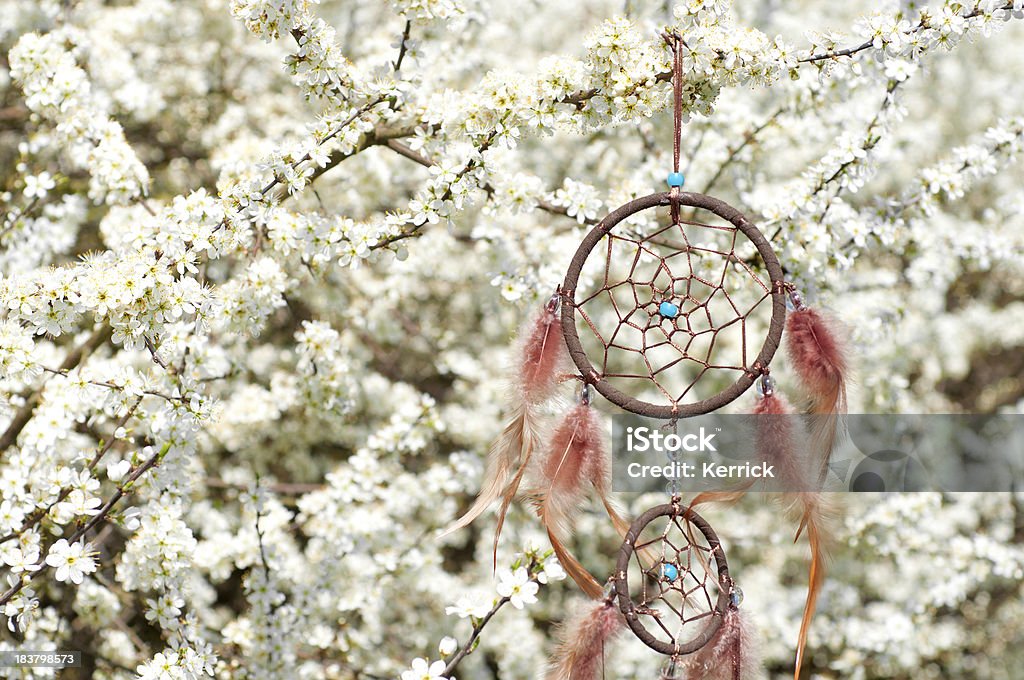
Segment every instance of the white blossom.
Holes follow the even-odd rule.
[[[500,570],[497,575],[499,581],[496,590],[500,597],[507,597],[515,608],[521,609],[527,604],[531,604],[537,601],[536,593],[540,590],[538,584],[530,579],[529,573],[525,567],[519,567],[513,571],[506,569]]]
[[[49,173],[45,171],[36,176],[30,175],[25,178],[25,187],[23,191],[26,197],[30,199],[36,198],[41,199],[45,197],[49,191],[55,187],[56,183],[51,177]]]
[[[411,668],[401,674],[401,680],[433,680],[445,677],[441,674],[445,671],[445,663],[442,661],[429,662],[429,660],[421,658],[417,658],[413,660]]]
[[[88,544],[81,541],[69,544],[67,540],[62,538],[52,545],[45,559],[47,565],[56,569],[55,574],[56,580],[63,582],[69,581],[77,585],[81,584],[85,576],[96,571],[97,566],[93,558],[95,553]]]

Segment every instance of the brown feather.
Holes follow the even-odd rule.
[[[522,403],[516,409],[513,417],[489,449],[482,487],[477,499],[465,514],[442,531],[437,538],[441,538],[467,526],[480,516],[490,505],[504,495],[514,497],[522,467],[524,467],[523,458],[529,458],[539,438],[533,410],[529,405]],[[498,533],[500,531],[507,505],[503,505],[498,525]],[[512,470],[518,468],[514,477]]]
[[[589,405],[580,403],[571,409],[550,435],[550,440],[539,466],[538,479],[531,494],[538,506],[538,513],[543,524],[561,538],[566,538],[571,532],[575,517],[586,498],[588,487],[604,485],[607,465],[607,453],[602,428],[593,409]]]
[[[838,322],[812,309],[802,306],[797,296],[798,308],[787,320],[788,351],[795,370],[810,398],[809,450],[811,454],[807,492],[798,495],[800,503],[793,510],[799,510],[799,525],[795,538],[806,532],[811,553],[808,590],[798,639],[794,678],[798,680],[804,658],[809,628],[824,581],[830,545],[834,531],[829,525],[834,509],[821,490],[826,480],[830,459],[843,430],[842,417],[846,410],[848,359]]]
[[[842,432],[842,416],[846,411],[849,362],[840,324],[836,319],[810,308],[801,306],[787,318],[786,329],[788,353],[796,373],[810,400],[808,413],[812,416],[809,429],[811,454],[818,485],[823,484],[826,478],[830,459]]]
[[[834,522],[839,513],[834,494],[817,492],[799,493],[800,504],[792,509],[800,512],[801,530],[805,530],[811,554],[808,570],[808,590],[798,639],[794,678],[798,680],[803,661],[810,624],[815,612],[818,599],[824,584],[830,554],[833,547],[835,531]],[[798,540],[799,532],[794,540]]]
[[[551,664],[545,676],[546,680],[600,680],[603,674],[606,646],[625,629],[621,613],[611,600],[605,600],[596,604],[590,604],[580,609],[560,626],[559,634],[560,642],[556,650]]]
[[[588,597],[595,599],[603,598],[603,587],[562,544],[549,527],[547,533],[558,561],[566,572]]]
[[[817,523],[810,519],[811,515],[806,515],[808,520],[806,524],[808,540],[811,553],[808,588],[798,639],[794,672],[794,679],[799,680],[800,671],[803,663],[807,638],[811,621],[815,612],[817,601],[825,580],[825,555]]]
[[[510,506],[516,496],[525,472],[527,471],[532,454],[537,445],[536,436],[524,436],[522,445],[521,454],[518,465],[518,470],[501,494],[502,500],[498,515],[493,541],[493,568],[496,569],[498,544],[505,519]]]
[[[562,332],[561,318],[558,312],[558,297],[554,295],[542,311],[519,332],[514,354],[517,359],[513,379],[524,401],[533,404],[541,402],[549,398],[558,384],[560,373],[568,362],[568,355]]]
[[[748,482],[743,484],[741,488],[728,491],[707,491],[699,493],[689,504],[688,511],[693,509],[700,505],[710,503],[721,503],[727,506],[735,504],[744,497],[753,482]]]
[[[543,459],[540,463],[537,484],[530,494],[537,508],[538,515],[548,534],[557,557],[569,576],[592,598],[601,597],[602,587],[596,580],[571,554],[563,543],[572,533],[574,519],[586,497],[588,487],[606,488],[608,470],[607,453],[602,426],[594,410],[586,403],[579,403],[570,410],[552,433]]]
[[[567,353],[561,330],[557,295],[554,295],[536,316],[521,329],[514,353],[516,359],[512,377],[514,401],[512,405],[512,417],[501,434],[490,446],[481,490],[476,500],[466,513],[439,534],[441,538],[469,525],[497,500],[501,499],[494,539],[494,562],[496,567],[498,542],[507,512],[516,495],[538,441],[535,405],[549,398],[558,384],[559,372],[566,362]]]
[[[678,666],[678,670],[685,670],[687,678],[700,678],[704,680],[751,680],[762,675],[758,641],[752,624],[744,611],[736,608],[730,608],[725,613],[720,627],[711,640],[695,653],[682,657]]]
[[[808,435],[795,415],[793,408],[781,394],[770,394],[758,400],[754,413],[759,416],[756,421],[759,455],[766,461],[776,466],[780,482],[786,487],[797,492],[780,494],[787,515],[799,525],[795,539],[806,529],[810,551],[808,589],[798,638],[794,677],[798,679],[804,656],[807,638],[819,595],[824,584],[831,539],[835,529],[831,525],[832,510],[829,498],[819,490],[817,470],[809,467],[806,454]]]

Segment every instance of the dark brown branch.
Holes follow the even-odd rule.
[[[558,103],[574,105],[578,108],[582,108],[591,99],[601,94],[601,90],[597,88],[584,89],[557,100]],[[671,72],[662,72],[655,75],[655,82],[666,82],[670,81],[672,76]],[[639,90],[642,84],[638,83],[625,94],[628,95],[633,94]]]
[[[393,64],[394,71],[399,72],[407,52],[411,29],[412,24],[412,20],[407,20],[404,29],[401,39],[399,49],[399,53],[397,59]]]
[[[434,161],[419,153],[395,139],[391,139],[386,144],[386,146],[400,155],[417,163],[426,167],[430,167],[435,165]],[[546,212],[564,216],[568,216],[567,208],[556,205],[542,199],[537,199],[537,208]],[[488,184],[480,188],[489,194],[494,193],[494,188]],[[585,218],[584,223],[590,225],[595,225],[598,221],[591,218]]]
[[[455,669],[462,660],[472,652],[483,629],[501,607],[510,601],[511,597],[505,596],[498,601],[493,607],[474,627],[469,639],[448,663],[441,676],[445,678],[450,678]]]
[[[435,165],[434,161],[415,151],[406,145],[400,142],[395,139],[391,139],[386,142],[387,147],[400,155],[417,163],[426,167],[430,167]]]
[[[326,164],[322,167],[318,166],[314,170],[309,179],[310,184],[327,172],[348,159],[372,147],[385,145],[391,140],[410,136],[415,133],[415,127],[399,127],[395,128],[382,128],[376,129],[364,135],[352,150],[348,152],[337,150],[330,155]]]
[[[0,544],[17,538],[40,521],[59,503],[66,499],[73,489],[72,487],[63,487],[56,499],[44,508],[39,508],[27,516],[18,531],[12,532],[0,538]],[[113,446],[117,439],[112,434],[108,441],[96,454],[87,466],[87,470],[93,470],[100,461]],[[137,397],[134,403],[115,425],[114,432],[123,427],[141,404],[142,397]]]
[[[905,81],[890,80],[887,85],[885,95],[881,105],[866,128],[864,144],[860,148],[866,152],[871,151],[881,139],[873,132],[881,121],[882,117],[892,104],[894,100],[894,95],[896,91]],[[832,175],[827,178],[822,176],[808,197],[813,198],[826,189],[834,182],[860,161],[855,158],[841,164]],[[831,202],[829,198],[823,211],[817,217],[816,222],[822,222],[827,215]],[[783,228],[780,224],[769,239],[773,241],[781,234]],[[836,197],[841,192],[841,188],[835,193]]]
[[[20,120],[29,114],[28,109],[22,105],[15,105],[0,109],[0,121],[13,120]]]
[[[300,495],[321,490],[325,488],[324,484],[312,483],[288,483],[266,484],[260,483],[259,488],[272,493],[283,495]],[[228,489],[242,491],[248,491],[252,488],[249,484],[231,482],[218,478],[206,478],[205,485],[210,488],[221,489]]]
[[[809,63],[826,60],[852,56],[873,46],[873,40],[868,40],[857,46],[810,55],[796,60],[800,63]],[[917,33],[931,26],[924,17],[918,24],[911,29],[910,33]],[[965,14],[960,17],[964,19],[970,19],[979,16],[983,13],[980,9],[976,8]],[[1013,8],[1013,2],[1007,2],[1002,6],[994,9],[994,11],[1011,11]]]
[[[798,62],[802,63],[806,63],[851,56],[872,46],[873,42],[871,39],[857,46],[813,55],[799,59]]]
[[[358,108],[346,119],[335,127],[318,145],[321,146],[335,137],[358,118],[379,104],[385,101],[381,96],[370,101]],[[281,183],[280,177],[276,176],[261,190],[261,195],[265,196],[277,186]],[[310,153],[305,153],[302,157],[291,165],[295,167],[312,159]]]
[[[414,225],[394,235],[386,237],[373,246],[373,249],[386,248],[395,243],[416,236],[424,225]],[[479,162],[476,158],[471,158],[457,174],[454,184],[478,166]],[[477,150],[482,155],[491,145],[499,134],[496,129],[487,135]],[[451,184],[440,198],[442,202],[451,198]],[[423,162],[433,164],[429,159],[423,158]]]
[[[760,133],[775,122],[785,109],[784,107],[780,107],[767,119],[747,132],[740,143],[729,149],[728,156],[704,186],[699,193],[708,194],[725,172],[731,165],[742,151],[753,142]]]

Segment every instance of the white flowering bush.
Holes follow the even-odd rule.
[[[742,206],[771,238],[791,279],[846,320],[857,356],[852,410],[866,412],[1019,412],[1024,405],[1024,175],[1018,163],[1024,136],[1024,4],[1019,0],[847,3],[702,0],[561,2],[252,0],[0,1],[0,650],[81,650],[83,664],[60,678],[529,678],[542,668],[552,634],[576,598],[529,511],[513,510],[492,572],[490,517],[439,542],[433,538],[477,490],[488,441],[500,431],[504,364],[511,334],[526,313],[550,295],[587,227],[630,198],[660,190],[671,164],[670,55],[658,31],[677,30],[685,41],[682,155],[688,186]],[[1017,494],[921,494],[849,498],[848,515],[810,638],[809,673],[820,678],[1016,678],[1023,663],[1024,498]],[[803,553],[772,509],[750,499],[713,516],[762,637],[770,675],[789,674],[804,592]],[[574,546],[594,573],[608,573],[618,540],[596,512],[584,515]],[[659,659],[629,639],[609,652],[608,669],[622,677],[656,677]],[[55,677],[53,668],[5,667],[5,677]],[[661,498],[622,498],[636,512]]]

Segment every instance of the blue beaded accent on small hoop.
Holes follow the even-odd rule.
[[[684,174],[680,172],[673,172],[668,174],[667,179],[667,183],[669,187],[683,187],[685,180]]]

